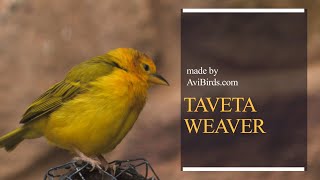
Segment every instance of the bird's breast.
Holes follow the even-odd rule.
[[[135,77],[121,70],[118,70],[105,77],[102,77],[91,83],[88,91],[75,97],[74,99],[67,102],[50,116],[48,122],[45,135],[49,141],[63,148],[71,150],[75,148],[88,155],[105,153],[111,150],[122,140],[132,127],[137,119],[145,103],[147,95],[147,88],[142,86]]]

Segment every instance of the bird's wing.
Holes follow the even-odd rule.
[[[106,59],[99,56],[84,62],[76,66],[69,72],[64,80],[56,84],[44,93],[31,104],[26,111],[23,116],[20,122],[24,124],[48,115],[69,100],[86,91],[86,87],[89,83],[93,81],[99,77],[110,74],[117,65],[110,60]]]
[[[21,123],[27,123],[35,119],[37,119],[46,115],[50,113],[57,108],[61,106],[63,102],[65,102],[70,99],[71,99],[81,91],[80,83],[75,84],[68,83],[64,81],[62,81],[56,84],[48,90],[36,100],[32,103],[24,114],[20,122]]]

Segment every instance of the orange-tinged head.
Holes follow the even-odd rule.
[[[156,85],[154,84],[163,85],[169,85],[169,84],[161,75],[157,74],[156,67],[152,59],[145,54],[134,49],[130,48],[117,48],[119,49],[115,49],[108,52],[107,55],[112,56],[114,61],[118,64],[120,68],[124,69],[130,73],[132,73],[139,77],[150,85]]]

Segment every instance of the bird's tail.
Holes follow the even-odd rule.
[[[24,136],[27,132],[27,129],[23,127],[20,127],[8,133],[1,137],[0,138],[0,148],[5,148],[6,151],[10,151],[14,150],[15,147],[21,142],[25,139]]]

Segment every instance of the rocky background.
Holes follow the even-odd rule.
[[[276,0],[264,0],[258,1],[250,0],[182,0],[176,1],[164,0],[160,1],[138,0],[127,1],[85,0],[51,1],[47,0],[0,0],[0,131],[1,135],[17,127],[22,114],[30,103],[44,91],[54,83],[62,79],[67,71],[74,65],[91,57],[102,54],[111,49],[119,47],[132,47],[148,53],[155,58],[160,73],[170,81],[171,87],[156,87],[151,90],[149,100],[140,117],[133,129],[115,151],[105,156],[109,160],[143,157],[149,160],[162,179],[292,179],[296,180],[305,179],[318,179],[320,175],[320,144],[318,138],[320,134],[319,110],[320,100],[320,82],[318,78],[320,74],[320,33],[319,29],[320,21],[320,1]],[[308,62],[309,66],[308,79],[308,90],[309,96],[308,109],[308,171],[288,173],[282,172],[220,172],[210,173],[180,172],[180,133],[179,129],[180,119],[180,9],[189,7],[248,7],[308,8]],[[72,154],[49,145],[42,137],[41,139],[24,141],[11,154],[0,149],[0,179],[8,180],[27,179],[41,179],[46,171],[51,167],[67,162],[72,158]],[[286,71],[278,71],[279,75]]]

